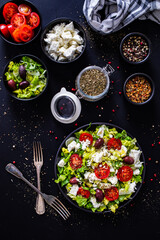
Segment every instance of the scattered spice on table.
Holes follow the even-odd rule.
[[[152,90],[151,86],[148,80],[143,76],[137,76],[132,78],[127,82],[126,87],[126,93],[127,97],[133,102],[138,103],[146,102],[144,101],[148,100],[151,94]]]
[[[134,35],[132,36],[131,36],[125,40],[122,46],[122,51],[125,58],[131,62],[140,62],[144,60],[147,56],[149,51],[149,47],[147,42],[142,36]]]
[[[81,76],[80,81],[80,87],[83,92],[87,95],[92,96],[96,96],[102,93],[105,89],[107,84],[105,74],[101,71],[97,69],[88,69],[90,70],[86,70]]]

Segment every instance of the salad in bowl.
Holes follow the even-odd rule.
[[[90,124],[85,128],[79,129],[69,136],[61,145],[57,154],[56,169],[56,178],[55,182],[57,183],[64,194],[74,205],[86,210],[94,212],[103,212],[110,211],[115,212],[119,207],[123,206],[131,200],[135,196],[139,189],[143,180],[144,174],[144,157],[142,151],[135,138],[131,137],[126,131],[111,124],[102,124],[99,125],[95,124]]]

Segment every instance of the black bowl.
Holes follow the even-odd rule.
[[[11,59],[6,65],[3,72],[3,82],[6,89],[11,96],[16,99],[22,101],[30,101],[38,98],[43,94],[46,89],[48,85],[48,71],[46,65],[37,57],[33,55],[29,54],[22,54],[18,55]],[[9,89],[6,79],[5,74],[8,70],[8,66],[10,62],[10,61],[19,62],[23,56],[27,56],[31,58],[35,61],[41,64],[42,66],[46,71],[46,79],[47,79],[45,88],[43,90],[40,94],[34,97],[26,99],[19,98]]]
[[[59,148],[56,155],[54,165],[54,169],[55,179],[57,179],[57,164],[59,161],[61,157],[61,153],[62,147],[66,147],[65,144],[66,140],[71,137],[74,136],[74,133],[79,131],[82,129],[86,130],[85,129],[91,124],[87,124],[78,128],[72,132],[64,139]],[[129,204],[136,196],[140,189],[142,185],[144,180],[146,167],[145,168],[145,158],[142,150],[139,144],[137,143],[138,148],[142,151],[141,157],[141,161],[144,163],[143,166],[144,166],[142,176],[142,182],[137,184],[136,189],[136,190],[132,195],[130,199],[123,202],[119,204],[119,206],[117,210]],[[67,194],[66,188],[65,187],[61,187],[61,186],[58,182],[58,186],[60,190],[63,195],[71,204],[79,209],[89,213],[92,213],[92,210],[81,207],[79,207],[77,203],[70,198]],[[117,129],[120,132],[125,129],[123,129],[113,124],[102,122],[94,122],[96,123],[92,123],[91,126],[90,130],[95,129],[95,127],[101,125],[105,125],[113,128],[113,127]],[[105,210],[107,211],[99,212],[93,212],[97,214],[104,214],[102,213],[112,212],[109,210]],[[130,136],[133,140],[133,136],[127,132],[128,136]]]
[[[39,34],[41,30],[41,16],[38,10],[33,4],[33,3],[30,2],[25,0],[24,1],[20,0],[12,0],[14,1],[9,1],[4,4],[0,9],[0,24],[5,24],[5,20],[2,13],[3,12],[3,8],[6,3],[11,2],[12,2],[18,5],[22,4],[22,3],[27,5],[31,7],[32,11],[37,13],[39,15],[40,19],[40,23],[38,27],[34,29],[34,36],[30,41],[26,42],[15,42],[12,37],[8,38],[9,39],[5,38],[5,37],[1,32],[0,30],[0,35],[4,40],[10,44],[17,45],[24,45],[30,43],[34,40],[36,39]]]
[[[126,80],[123,87],[123,91],[124,95],[128,102],[129,102],[135,105],[140,106],[141,106],[151,101],[154,95],[155,91],[155,85],[152,79],[151,78],[151,77],[144,73],[135,73],[131,75],[126,79]],[[140,103],[132,102],[134,101],[130,100],[126,94],[126,85],[129,80],[135,77],[136,76],[143,76],[147,79],[151,86],[152,90],[150,97],[145,101]]]
[[[41,46],[43,51],[48,58],[57,63],[63,63],[61,64],[69,63],[73,62],[80,58],[80,57],[83,53],[86,47],[86,35],[84,29],[82,28],[80,24],[75,21],[71,19],[65,18],[60,18],[56,19],[52,21],[46,26],[41,35]],[[58,61],[53,58],[46,50],[45,47],[46,47],[46,43],[45,43],[44,39],[46,35],[55,25],[63,23],[70,24],[68,23],[73,22],[74,26],[78,31],[79,29],[79,35],[83,38],[84,42],[83,44],[84,46],[82,52],[75,57],[74,59],[66,61]]]
[[[151,53],[151,43],[149,39],[144,34],[137,32],[133,32],[128,34],[122,39],[122,40],[120,44],[120,53],[123,59],[128,63],[136,65],[139,64],[143,63],[148,60],[149,57]],[[147,44],[149,49],[148,50],[147,56],[142,60],[138,62],[131,61],[124,56],[122,48],[123,48],[123,46],[124,42],[131,36],[140,36],[145,40]]]

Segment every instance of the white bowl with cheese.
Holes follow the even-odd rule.
[[[45,28],[41,36],[41,46],[43,51],[52,61],[60,63],[69,63],[74,61],[78,59],[83,53],[86,47],[86,36],[85,32],[81,26],[76,22],[70,19],[64,18],[59,18],[61,19],[56,19],[50,22]]]

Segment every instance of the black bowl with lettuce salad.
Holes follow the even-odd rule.
[[[15,57],[11,60],[9,62],[6,66],[4,70],[3,77],[3,81],[6,88],[11,95],[12,96],[17,99],[20,100],[26,101],[35,99],[41,95],[45,90],[47,86],[48,82],[48,72],[46,67],[44,63],[38,58],[32,55],[26,54],[22,54],[24,55],[19,55]]]
[[[75,206],[88,212],[102,213],[111,211],[113,212],[129,203],[137,194],[143,182],[145,173],[145,159],[141,148],[135,138],[134,138],[124,130],[114,125],[106,123],[91,123],[83,126],[72,132],[62,143],[58,150],[55,161],[55,173],[56,179],[55,181],[58,185],[63,195]]]

